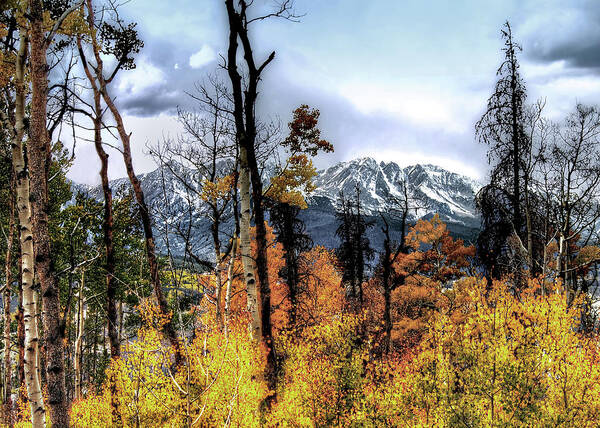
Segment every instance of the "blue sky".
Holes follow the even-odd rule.
[[[299,23],[273,20],[255,24],[252,35],[257,56],[265,56],[274,49],[277,58],[265,74],[259,101],[259,113],[265,117],[279,117],[285,124],[294,108],[303,102],[320,109],[322,134],[334,144],[336,152],[318,159],[317,166],[324,167],[338,161],[365,155],[406,165],[417,163],[434,163],[454,171],[481,178],[486,175],[485,148],[474,140],[474,124],[482,113],[495,81],[495,72],[501,60],[500,28],[507,18],[512,23],[514,36],[522,44],[521,71],[528,87],[530,102],[542,96],[547,98],[547,115],[557,120],[574,107],[575,102],[600,103],[600,1],[481,0],[477,1],[415,0],[296,0],[296,11],[304,15]],[[219,0],[132,0],[124,6],[124,15],[138,23],[145,46],[139,56],[137,70],[122,72],[115,89],[135,146],[136,166],[141,173],[154,168],[153,162],[144,153],[146,145],[181,132],[174,115],[177,107],[190,108],[194,106],[185,94],[218,68],[219,54],[225,52],[227,36],[224,3]],[[78,181],[96,183],[97,179],[88,166],[96,162],[92,146],[79,144],[77,164],[70,175]],[[125,175],[120,162],[112,156],[112,177]],[[256,7],[267,8],[273,4],[273,0],[255,0]]]

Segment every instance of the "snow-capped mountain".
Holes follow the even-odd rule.
[[[402,168],[393,162],[377,162],[371,158],[362,158],[347,162],[343,162],[321,171],[314,181],[317,188],[311,199],[323,197],[335,204],[341,190],[347,196],[353,196],[358,184],[363,211],[368,215],[377,215],[381,212],[389,212],[397,209],[399,201],[405,200],[405,189],[411,206],[411,219],[420,218],[430,213],[437,213],[446,221],[471,225],[474,221],[478,222],[474,204],[474,195],[480,186],[476,181],[433,165],[416,165]]]
[[[348,197],[353,197],[358,186],[362,208],[365,215],[376,224],[368,231],[373,248],[380,249],[383,242],[381,212],[385,215],[395,232],[399,233],[398,219],[394,214],[407,191],[410,209],[409,218],[411,222],[438,213],[454,235],[470,240],[476,236],[480,223],[474,204],[474,197],[480,185],[477,181],[433,165],[416,165],[402,168],[393,162],[378,162],[371,158],[362,158],[339,163],[319,172],[314,181],[316,189],[308,199],[308,209],[302,211],[301,215],[315,244],[333,248],[339,244],[335,235],[337,224],[335,217],[340,191]],[[175,228],[186,229],[190,224],[190,213],[188,201],[192,201],[193,211],[190,231],[194,250],[205,259],[212,260],[209,214],[195,193],[180,182],[176,177],[185,177],[186,182],[196,190],[203,179],[198,171],[189,169],[177,164],[167,166],[139,176],[148,202],[155,212],[154,218],[158,244],[161,251],[166,248],[165,230],[170,232],[169,245],[173,254],[184,254],[184,242],[174,234]],[[100,187],[74,185],[78,189],[84,191],[99,199],[103,196]],[[129,182],[125,177],[110,182],[115,191],[129,188]]]
[[[362,210],[375,224],[368,233],[374,248],[380,248],[383,242],[381,213],[383,213],[394,229],[399,232],[398,220],[396,214],[401,202],[405,200],[405,189],[409,202],[409,221],[414,222],[418,219],[438,213],[453,234],[467,240],[473,240],[481,224],[474,203],[474,196],[481,186],[477,181],[433,165],[415,165],[402,168],[394,162],[378,162],[371,158],[361,158],[339,163],[319,172],[314,181],[317,188],[309,199],[309,208],[303,212],[303,217],[316,243],[331,247],[338,244],[335,231],[338,226],[334,215],[341,191],[348,197],[354,196],[358,185]]]

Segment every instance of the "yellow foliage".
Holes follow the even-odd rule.
[[[201,197],[203,201],[215,203],[220,199],[229,199],[230,195],[230,192],[234,182],[234,178],[231,174],[223,177],[218,178],[213,182],[209,180],[205,179],[202,185],[202,190]]]
[[[361,321],[359,317],[347,315],[335,319],[330,322],[307,328],[299,339],[293,334],[284,335],[278,348],[284,352],[287,358],[284,367],[284,377],[280,383],[278,401],[269,418],[270,426],[347,426],[352,419],[355,406],[360,400],[364,387],[363,362],[366,357],[365,350],[357,345],[357,335]]]
[[[152,304],[145,304],[141,311],[146,323],[140,331],[137,340],[126,346],[123,357],[112,362],[107,374],[107,379],[116,378],[117,402],[124,426],[164,427],[197,426],[223,426],[227,421],[234,426],[258,426],[260,414],[258,406],[266,395],[267,389],[261,380],[262,354],[255,346],[245,325],[235,321],[230,325],[228,337],[218,330],[210,320],[203,318],[203,328],[197,330],[193,340],[181,343],[185,362],[175,371],[173,350],[160,334],[162,318]],[[102,394],[91,396],[74,404],[71,411],[71,422],[76,427],[111,426],[110,385],[104,385]]]
[[[470,302],[466,316],[458,319],[448,311],[436,314],[422,343],[422,349],[413,362],[408,379],[410,385],[406,399],[413,415],[412,424],[423,426],[593,426],[600,418],[600,366],[598,362],[598,344],[577,332],[578,310],[576,306],[566,308],[564,296],[555,293],[545,296],[539,294],[539,284],[534,283],[517,298],[506,283],[496,282],[492,290],[486,290],[485,281],[471,281],[471,286],[460,291],[469,294],[462,299]]]
[[[312,182],[312,178],[316,176],[316,170],[311,160],[304,154],[290,156],[287,161],[287,165],[274,177],[273,177],[265,195],[267,197],[282,203],[297,206],[303,209],[307,207],[303,194],[311,193],[316,188]]]

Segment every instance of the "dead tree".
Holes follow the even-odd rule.
[[[256,63],[249,32],[250,24],[272,17],[294,19],[291,0],[284,0],[273,13],[254,17],[247,15],[253,2],[243,1],[225,0],[229,26],[228,51],[225,67],[228,72],[231,83],[234,109],[233,113],[236,132],[236,141],[240,151],[241,232],[241,247],[249,306],[252,317],[252,328],[255,338],[261,338],[267,352],[267,362],[265,370],[265,378],[271,391],[275,391],[276,375],[276,361],[272,336],[271,313],[271,294],[267,264],[267,246],[264,208],[262,203],[263,195],[263,186],[256,154],[256,139],[257,133],[256,104],[258,96],[258,85],[265,69],[273,60],[276,54],[272,52],[264,61]],[[252,185],[253,212],[256,229],[257,252],[255,261],[260,290],[260,307],[257,303],[256,283],[254,268],[249,250],[250,202],[250,181]],[[246,86],[242,85],[242,76],[238,62],[238,51],[239,41],[242,46]],[[269,406],[275,397],[270,395],[265,402]],[[260,324],[255,320],[260,313]]]
[[[500,248],[505,247],[510,236],[516,234],[524,243],[523,196],[528,190],[523,187],[525,168],[524,162],[529,152],[530,143],[524,129],[524,104],[527,95],[525,85],[520,75],[517,54],[522,48],[513,40],[512,29],[507,21],[502,30],[504,59],[497,72],[498,78],[493,94],[489,98],[486,111],[476,125],[476,134],[480,142],[489,146],[488,161],[492,165],[491,183],[480,191],[477,198],[478,206],[482,214],[484,231],[478,247],[489,274],[495,277],[498,273],[498,262],[490,256],[500,257]],[[511,261],[514,266],[515,281],[522,286],[523,259]],[[498,242],[496,250],[492,253],[486,253],[489,249],[488,242],[492,239]],[[501,210],[496,206],[498,202],[509,202]],[[506,198],[497,200],[498,192],[502,193]],[[506,214],[497,219],[497,212]],[[494,206],[490,211],[489,206]]]
[[[142,188],[133,166],[130,138],[131,134],[127,132],[120,112],[109,92],[109,87],[120,70],[133,68],[134,64],[133,56],[141,49],[143,43],[138,37],[134,24],[125,25],[113,7],[114,22],[110,23],[105,21],[100,23],[96,22],[92,0],[86,0],[86,5],[88,25],[93,28],[90,45],[94,62],[95,76],[97,87],[115,122],[117,131],[122,144],[122,153],[125,166],[140,212],[146,243],[147,256],[150,273],[150,277],[154,292],[160,310],[164,315],[169,313],[167,302],[161,287],[155,241],[152,228],[152,221]],[[101,32],[103,38],[102,42],[110,46],[107,51],[116,57],[116,64],[110,72],[106,73],[103,60],[101,55],[100,42],[97,38],[97,29]],[[173,326],[173,319],[164,325],[164,332],[175,350],[176,365],[180,363],[181,357],[177,335]],[[90,62],[83,51],[82,61]]]
[[[600,205],[598,201],[600,194],[600,113],[597,108],[578,104],[574,112],[567,117],[563,126],[558,130],[551,148],[549,164],[552,173],[549,190],[554,201],[555,212],[556,238],[558,249],[556,268],[559,277],[563,280],[568,305],[572,303],[578,292],[588,292],[579,288],[577,272],[588,265],[598,262],[595,258],[577,259],[578,250],[595,241],[595,227],[600,217]]]

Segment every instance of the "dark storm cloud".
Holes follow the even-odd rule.
[[[183,99],[182,95],[177,91],[173,91],[166,83],[161,85],[149,88],[138,94],[130,94],[124,97],[119,104],[125,113],[132,116],[145,117],[157,115],[161,113],[176,114],[177,107],[181,106]]]
[[[532,47],[530,57],[534,59],[546,62],[552,62],[564,60],[568,66],[577,68],[600,69],[600,35],[590,35],[584,38],[579,37],[564,41],[549,48],[543,49]]]
[[[525,55],[535,61],[544,62],[564,61],[566,65],[573,68],[592,69],[600,72],[600,1],[586,1],[567,3],[560,5],[566,9],[559,7],[548,9],[545,14],[532,18],[526,30],[524,47]]]
[[[189,57],[194,53],[184,51],[176,52],[170,49],[168,43],[164,43],[159,47],[144,53],[146,62],[156,69],[160,71],[163,80],[138,91],[133,91],[129,88],[121,90],[118,97],[121,106],[126,114],[141,117],[146,117],[164,113],[172,115],[176,113],[178,106],[185,109],[192,107],[194,102],[187,93],[195,91],[195,87],[205,79],[209,71],[215,68],[214,60],[199,68],[192,68],[189,64]]]

